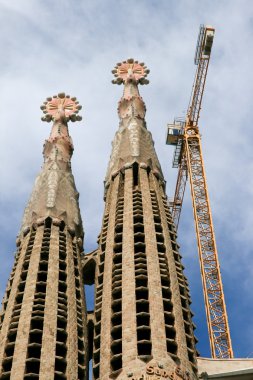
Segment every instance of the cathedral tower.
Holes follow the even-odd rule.
[[[48,98],[41,108],[45,114],[44,121],[54,121],[50,137],[44,144],[44,164],[41,172],[36,180],[32,194],[26,208],[20,233],[17,242],[17,250],[14,266],[9,279],[3,302],[0,320],[0,380],[21,380],[26,379],[53,380],[82,380],[87,379],[87,361],[86,316],[81,264],[83,231],[78,202],[78,195],[71,170],[70,160],[73,152],[73,146],[68,131],[67,120],[73,121],[82,119],[77,114],[81,107],[75,99],[61,93],[52,98]]]
[[[195,341],[188,285],[184,274],[174,228],[165,193],[165,183],[161,168],[155,151],[151,133],[147,130],[145,120],[145,105],[138,92],[138,84],[146,84],[148,71],[143,63],[130,59],[116,65],[113,71],[116,78],[113,83],[124,84],[124,92],[118,107],[120,123],[113,142],[112,151],[105,182],[105,208],[97,255],[97,265],[95,283],[96,288],[94,318],[93,363],[93,376],[94,380],[127,379],[196,379],[197,374]]]

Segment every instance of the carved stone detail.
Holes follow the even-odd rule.
[[[77,191],[71,170],[71,166],[70,162],[73,150],[72,138],[69,136],[67,120],[75,121],[82,119],[76,116],[81,108],[75,98],[71,98],[63,93],[60,93],[52,98],[48,98],[42,107],[41,107],[46,116],[42,117],[44,121],[54,120],[51,132],[49,137],[45,142],[43,151],[44,159],[44,164],[41,172],[35,181],[34,188],[27,206],[25,210],[21,229],[20,233],[24,233],[32,224],[37,224],[44,220],[49,216],[60,222],[63,221],[67,224],[68,228],[79,236],[83,236],[82,224],[78,202],[79,195]]]
[[[129,132],[129,136],[131,153],[132,156],[137,157],[140,155],[140,138],[139,127],[137,122],[135,118],[133,118],[130,122],[128,128]]]
[[[52,170],[54,171],[51,171],[48,177],[48,186],[47,203],[47,207],[52,208],[55,206],[56,195],[58,183],[58,175],[56,170]]]
[[[152,170],[154,169],[159,171],[159,176],[163,181],[163,175],[154,147],[153,140],[151,134],[146,128],[145,117],[146,107],[139,93],[138,84],[148,84],[146,77],[149,71],[144,64],[129,58],[128,60],[122,63],[118,63],[113,71],[112,71],[116,78],[113,82],[119,84],[124,83],[124,94],[119,102],[118,111],[120,122],[120,126],[116,134],[112,144],[112,152],[108,167],[105,183],[108,183],[111,177],[118,175],[119,171],[125,168],[127,163],[133,164],[135,162],[144,164]]]

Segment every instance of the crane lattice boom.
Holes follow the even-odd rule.
[[[200,264],[208,327],[212,357],[217,358],[231,358],[233,355],[226,310],[217,250],[208,193],[202,153],[200,137],[197,130],[192,129],[188,129],[186,140],[186,152],[190,181],[196,231]]]
[[[178,226],[187,179],[189,174],[194,217],[203,289],[208,328],[212,357],[215,358],[233,358],[233,353],[224,296],[213,225],[202,153],[201,142],[198,126],[198,122],[209,62],[214,32],[213,27],[205,27],[202,25],[200,29],[195,57],[195,61],[197,67],[192,94],[185,121],[179,120],[175,120],[173,125],[168,126],[167,144],[176,146],[173,162],[173,167],[178,167],[178,175],[174,199],[172,203],[172,214],[176,229]]]

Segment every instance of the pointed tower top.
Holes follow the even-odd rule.
[[[48,98],[47,99],[40,108],[43,112],[46,115],[40,119],[43,121],[51,122],[49,121],[56,121],[67,122],[70,120],[73,122],[82,120],[81,116],[77,115],[82,108],[82,107],[76,99],[76,97],[71,97],[63,92]]]
[[[71,169],[71,158],[73,151],[73,143],[68,131],[67,121],[81,121],[81,116],[77,115],[81,107],[75,97],[71,97],[62,92],[52,97],[48,97],[41,107],[44,115],[41,120],[49,122],[53,121],[51,132],[49,138],[45,141],[43,150],[44,162],[41,172],[36,179],[34,188],[24,214],[21,230],[25,234],[30,228],[33,223],[37,224],[44,223],[45,218],[50,217],[57,223],[64,222],[68,227],[70,231],[78,236],[82,236],[83,232],[78,200],[79,195],[77,191]]]
[[[120,63],[117,63],[115,67],[112,71],[116,79],[111,82],[114,84],[119,84],[119,85],[123,83],[125,84],[128,82],[134,82],[137,84],[142,84],[140,85],[148,84],[149,82],[146,78],[149,72],[151,72],[147,68],[144,63],[140,63],[132,58],[130,58],[126,61],[124,61]]]
[[[112,143],[112,151],[105,180],[105,190],[109,186],[111,178],[113,178],[121,171],[132,166],[135,162],[142,167],[150,168],[164,182],[162,171],[155,151],[151,134],[147,129],[145,119],[146,108],[143,100],[139,93],[138,84],[144,85],[150,83],[146,78],[149,72],[144,63],[140,63],[132,58],[127,60],[117,64],[112,72],[116,78],[111,82],[114,84],[124,84],[124,88],[123,95],[118,104],[118,113],[120,120],[119,128]]]
[[[69,135],[67,123],[70,119],[73,122],[82,120],[82,117],[78,114],[82,107],[77,100],[76,97],[71,97],[62,92],[52,97],[48,97],[41,107],[40,107],[45,115],[41,119],[48,122],[53,121],[53,125],[49,139],[46,142],[44,146],[44,154],[45,162],[48,158],[52,158],[52,152],[55,159],[62,160],[67,162],[70,160],[73,150],[73,146],[71,138]]]

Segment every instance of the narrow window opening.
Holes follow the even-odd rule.
[[[45,220],[45,228],[51,228],[52,223],[52,219],[49,217],[48,216]]]
[[[136,254],[143,252],[141,253],[145,253],[146,252],[146,248],[144,243],[142,243],[134,246],[134,250],[135,254],[138,253]]]
[[[121,369],[122,367],[122,358],[121,356],[117,356],[111,359],[111,363],[112,371],[116,371]]]
[[[78,367],[78,378],[81,379],[85,378],[85,369],[80,367]]]
[[[139,287],[146,287],[148,286],[148,282],[147,279],[143,278],[139,279],[137,277],[136,281],[136,285],[137,289]]]
[[[6,360],[6,358],[3,362],[2,366],[3,368],[3,372],[7,372],[11,371],[12,364],[12,360]]]
[[[121,327],[117,326],[118,327],[113,327],[111,331],[111,335],[113,340],[117,340],[122,338],[122,334]]]
[[[139,169],[139,167],[138,163],[136,163],[136,161],[133,165],[133,187],[139,186],[138,185]]]
[[[173,354],[177,354],[177,344],[173,341],[175,340],[171,340],[167,339],[167,350],[168,352]]]
[[[28,373],[39,374],[40,366],[40,362],[37,358],[37,360],[27,361],[26,364],[26,373]]]
[[[65,331],[61,329],[57,329],[57,334],[56,341],[60,342],[64,342],[65,343],[67,338],[67,334],[66,331]]]
[[[141,313],[143,314],[137,314],[137,326],[149,326],[150,320],[149,314],[145,313]]]
[[[44,317],[33,317],[31,321],[31,330],[41,330],[42,332],[43,328],[43,320],[42,318]],[[38,319],[39,318],[41,319]]]
[[[138,313],[144,312],[149,313],[149,305],[148,301],[144,300],[141,300],[141,302],[137,302],[136,307],[137,314]]]
[[[151,338],[151,334],[150,329],[146,329],[142,328],[143,329],[138,329],[137,332],[137,340],[139,341],[146,340],[150,340]]]
[[[41,351],[39,346],[34,345],[29,347],[28,348],[28,357],[31,358],[40,358]]]
[[[36,343],[40,344],[42,340],[42,331],[34,331],[36,332],[31,331],[29,341],[29,343]]]
[[[122,342],[120,339],[119,343],[113,345],[112,347],[112,351],[113,355],[116,355],[121,354],[122,350]]]
[[[138,355],[143,356],[151,355],[151,350],[152,346],[151,342],[147,342],[143,343],[139,343],[137,344],[138,350]]]
[[[115,326],[120,326],[122,323],[122,318],[121,314],[114,314],[112,317],[112,325]]]
[[[14,344],[8,344],[5,350],[5,353],[7,357],[13,356],[14,350]]]
[[[65,228],[65,224],[64,221],[61,221],[59,228],[61,232],[63,232]]]
[[[175,329],[168,326],[166,326],[166,337],[174,340],[176,336],[176,332]]]
[[[112,304],[112,308],[113,312],[116,312],[114,313],[121,311],[121,303],[118,301],[114,301]]]
[[[62,357],[66,356],[67,350],[66,346],[58,342],[57,341],[56,350],[56,356],[58,356]]]
[[[60,358],[57,358],[56,356],[55,365],[55,371],[59,371],[60,372],[65,373],[66,369],[66,361]]]
[[[141,289],[136,289],[136,300],[144,299],[148,300],[148,289],[144,289],[140,288]]]

